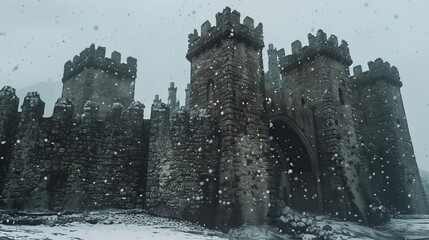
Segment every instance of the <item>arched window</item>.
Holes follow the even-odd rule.
[[[344,102],[344,97],[343,92],[341,88],[338,88],[339,97],[341,105],[342,105],[346,104]]]
[[[214,83],[212,79],[209,79],[208,83],[207,84],[207,100],[209,103],[213,103],[214,99]]]

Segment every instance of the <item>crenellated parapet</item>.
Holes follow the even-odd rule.
[[[16,112],[18,111],[19,99],[16,95],[16,90],[13,88],[9,86],[4,86],[0,91],[0,116],[4,116],[11,112],[11,111]]]
[[[100,69],[114,73],[116,75],[120,75],[124,76],[128,78],[135,79],[137,71],[137,60],[132,57],[128,57],[126,63],[121,63],[121,54],[115,51],[111,53],[111,58],[105,57],[106,52],[106,48],[98,46],[96,50],[94,43],[91,46],[82,51],[80,54],[75,56],[72,61],[67,61],[64,66],[63,83],[75,75],[78,74],[87,68],[95,68]]]
[[[383,80],[394,85],[398,87],[402,87],[402,81],[401,83],[398,70],[395,66],[391,66],[387,61],[385,63],[380,57],[374,61],[368,62],[369,71],[362,72],[362,66],[360,65],[354,67],[353,70],[355,82],[358,85],[372,84],[379,80]]]
[[[133,101],[128,107],[123,110],[121,114],[122,120],[128,122],[128,125],[132,128],[130,129],[135,129],[139,130],[141,127],[143,123],[144,112],[145,106],[144,104],[138,101]]]
[[[244,18],[242,24],[240,21],[240,13],[234,10],[232,13],[230,8],[226,7],[223,11],[216,14],[216,26],[212,26],[209,21],[204,22],[201,27],[201,35],[199,36],[198,32],[195,28],[194,33],[189,34],[189,39],[188,52],[186,56],[188,60],[209,48],[224,38],[237,38],[259,49],[264,48],[263,37],[263,27],[261,22],[255,28],[253,19],[249,17]]]
[[[129,107],[125,110],[125,113],[128,114],[136,113],[137,115],[141,115],[141,118],[143,118],[143,112],[145,108],[145,105],[139,101],[133,101]]]
[[[139,128],[143,119],[145,105],[138,101],[133,101],[129,106],[125,106],[119,102],[113,103],[107,115],[105,116],[99,116],[99,103],[92,101],[87,101],[84,106],[84,110],[82,115],[77,118],[72,118],[76,121],[80,118],[88,122],[95,121],[104,122],[113,121],[125,123],[130,122],[130,126],[134,124]],[[69,105],[64,106],[64,100],[59,98],[60,103],[55,104],[54,115],[53,117],[57,116],[55,115],[56,109],[66,109],[68,113],[74,107]],[[66,99],[67,103],[71,100]],[[56,105],[61,104],[58,106]]]
[[[291,45],[292,54],[290,55],[284,56],[284,51],[279,52],[281,71],[287,71],[304,63],[313,61],[315,57],[320,56],[325,56],[336,60],[346,65],[347,67],[351,65],[353,61],[352,61],[349,50],[348,43],[344,40],[341,41],[341,44],[338,44],[338,40],[336,36],[332,34],[328,39],[326,33],[319,29],[315,37],[310,32],[308,35],[308,39],[309,45],[303,47],[299,40],[294,41]]]
[[[74,107],[74,106],[71,100],[66,98],[59,98],[56,102],[54,106],[54,109],[52,117],[54,119],[65,121],[70,121],[73,119]]]
[[[97,102],[91,101],[87,101],[84,106],[83,111],[82,118],[85,119],[91,119],[95,120],[98,119],[99,113],[99,105]]]
[[[195,124],[199,122],[203,122],[207,121],[211,124],[213,124],[212,119],[212,117],[208,109],[204,108],[196,107],[189,109],[183,106],[173,112],[170,112],[170,118],[171,122],[175,125],[185,124],[186,125],[190,123],[191,124]]]
[[[6,97],[8,98],[17,99],[16,92],[17,91],[13,88],[9,86],[4,86],[0,91],[0,97],[2,98],[6,98]]]
[[[124,108],[124,106],[120,103],[114,103],[112,106],[110,114],[110,116],[112,119],[119,120],[121,116],[122,112]]]
[[[38,92],[28,92],[25,98],[21,107],[24,118],[28,117],[32,117],[37,120],[37,118],[42,118],[44,114],[44,109],[45,105],[44,101],[41,100],[40,95]]]
[[[4,159],[0,164],[0,180],[2,196],[0,203],[5,208],[64,210],[73,210],[93,208],[142,208],[144,200],[145,173],[147,157],[148,133],[148,127],[143,122],[143,115],[144,105],[138,102],[125,106],[120,103],[113,103],[109,110],[111,114],[99,115],[99,104],[88,100],[85,105],[83,114],[77,116],[73,114],[74,103],[70,99],[61,98],[56,101],[52,117],[43,118],[43,110],[44,104],[37,92],[29,92],[25,98],[18,121],[3,121],[0,114],[0,158]],[[13,91],[3,91],[1,96],[13,96]],[[2,137],[2,129],[12,129]],[[57,185],[51,188],[45,186],[53,182]],[[51,198],[45,198],[39,196],[56,196]],[[60,181],[56,181],[60,176],[64,176]]]

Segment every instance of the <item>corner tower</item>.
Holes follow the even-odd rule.
[[[238,225],[244,223],[250,223],[257,224],[266,222],[269,205],[269,196],[270,190],[268,178],[270,168],[265,155],[267,151],[267,123],[265,118],[262,50],[264,46],[261,23],[255,27],[253,18],[247,17],[240,23],[240,13],[227,7],[221,13],[216,13],[216,26],[212,27],[209,20],[202,24],[200,37],[196,29],[189,37],[189,48],[186,57],[191,62],[191,77],[189,103],[191,108],[196,106],[209,109],[218,127],[220,141],[219,180],[217,223],[219,227]]]
[[[75,114],[82,114],[85,103],[90,100],[99,104],[99,113],[102,117],[110,110],[114,103],[120,103],[125,106],[129,106],[133,102],[134,98],[135,81],[137,68],[137,60],[132,57],[127,57],[127,63],[121,63],[121,54],[115,51],[111,53],[111,58],[105,58],[106,51],[104,47],[98,47],[96,50],[94,44],[81,52],[79,56],[75,56],[72,61],[65,62],[64,71],[62,80],[63,84],[62,98],[66,98],[71,99],[75,106]]]
[[[359,124],[368,160],[368,165],[371,172],[370,181],[376,191],[374,194],[386,207],[395,212],[414,214],[428,213],[428,205],[421,181],[414,153],[400,90],[402,83],[397,68],[379,58],[368,63],[369,71],[362,72],[361,65],[354,67],[354,85],[356,89],[356,100],[357,115],[361,120]]]

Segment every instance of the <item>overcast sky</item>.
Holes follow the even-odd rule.
[[[64,63],[92,43],[106,47],[108,57],[115,50],[121,53],[124,62],[127,56],[138,58],[138,71],[136,83],[136,99],[145,103],[147,117],[154,94],[158,93],[166,101],[169,82],[174,80],[178,86],[179,98],[184,102],[184,89],[189,80],[189,64],[185,57],[187,49],[187,36],[195,28],[199,30],[202,23],[209,19],[214,26],[215,20],[214,15],[227,5],[241,12],[241,18],[249,16],[264,24],[265,44],[272,43],[278,48],[285,48],[287,55],[290,51],[290,43],[297,39],[307,46],[307,34],[322,29],[329,35],[334,33],[339,39],[345,39],[349,44],[351,54],[355,65],[361,64],[367,71],[367,62],[380,57],[398,67],[403,84],[402,94],[418,162],[421,168],[429,170],[429,153],[428,144],[429,128],[427,122],[429,118],[429,84],[427,75],[429,50],[429,29],[427,25],[429,1],[425,0],[384,0],[362,1],[328,0],[296,1],[289,0],[263,1],[251,0],[231,1],[189,0],[185,1],[171,0],[154,1],[136,0],[111,1],[99,0],[76,0],[72,1],[48,0],[16,0],[12,1],[0,0],[0,86],[7,85],[20,89],[42,82],[61,82]],[[60,86],[57,92],[54,97],[60,97]]]

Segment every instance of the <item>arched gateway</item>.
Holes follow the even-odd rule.
[[[301,128],[294,122],[286,116],[275,116],[270,119],[269,133],[270,135],[270,157],[276,164],[274,181],[278,189],[278,198],[293,209],[305,211],[323,211],[322,196],[319,170],[316,151],[307,138]]]

